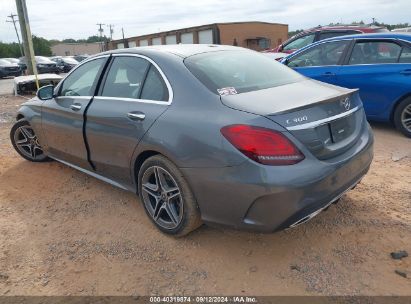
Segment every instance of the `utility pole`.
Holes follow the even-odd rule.
[[[109,27],[110,35],[110,42],[112,40],[112,36],[114,32],[114,25],[110,24],[107,26]]]
[[[38,90],[39,84],[37,74],[37,70],[33,45],[32,38],[26,4],[26,0],[15,0],[17,9],[22,37],[28,72],[30,74],[34,74],[36,79],[36,84]]]
[[[100,51],[103,52],[104,50],[103,44],[102,41],[102,34],[104,30],[103,30],[102,26],[106,24],[101,23],[97,23],[99,24],[95,24],[99,26],[98,32],[99,30],[100,44]]]
[[[20,39],[16,25],[16,22],[18,22],[18,20],[14,18],[18,16],[17,15],[12,13],[6,17],[12,19],[10,20],[6,20],[6,22],[13,23],[17,37],[20,51],[21,57],[25,56],[24,55],[22,48]]]
[[[128,43],[125,38],[124,34],[124,30],[122,27],[122,36],[124,48],[128,48]]]

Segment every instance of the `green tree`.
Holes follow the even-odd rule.
[[[77,41],[76,40],[71,38],[66,38],[68,39],[63,39],[62,42],[65,43],[76,43]]]
[[[34,53],[39,56],[51,56],[52,54],[49,41],[41,37],[38,37],[33,35],[33,43]]]
[[[0,42],[0,58],[17,58],[21,57],[20,50],[18,43],[4,43]]]

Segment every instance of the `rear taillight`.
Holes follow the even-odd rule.
[[[229,125],[221,129],[221,132],[228,141],[242,153],[251,159],[259,163],[267,165],[290,165],[295,164],[304,159],[304,156],[288,138],[280,132],[260,127],[245,125]]]

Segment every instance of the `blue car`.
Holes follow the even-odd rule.
[[[366,114],[369,120],[377,121],[392,122],[399,131],[411,138],[411,34],[405,33],[378,33],[376,34],[368,34],[343,36],[327,39],[307,46],[281,60],[282,63],[308,77],[324,82],[348,88],[359,88]]]

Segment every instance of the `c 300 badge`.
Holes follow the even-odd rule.
[[[350,103],[350,99],[351,98],[347,97],[343,99],[341,99],[340,104],[344,109],[345,107],[345,110],[349,110],[351,105]]]
[[[287,119],[286,122],[287,124],[294,123],[296,124],[299,123],[306,121],[308,121],[308,117],[306,116],[302,116],[300,117],[293,118],[291,119]]]

